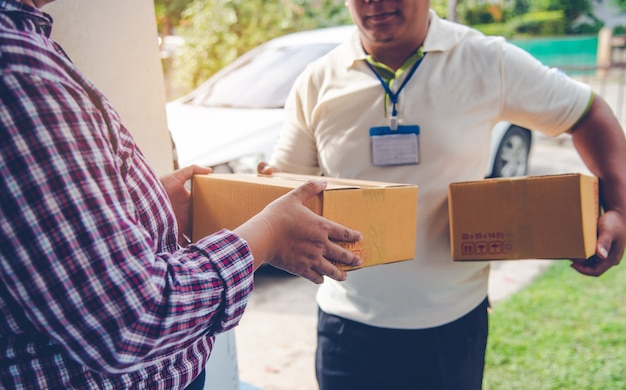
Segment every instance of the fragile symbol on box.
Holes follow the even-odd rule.
[[[462,253],[465,255],[471,255],[475,253],[475,244],[472,242],[463,242],[462,245]]]
[[[490,255],[507,254],[512,252],[513,248],[513,241],[506,241],[494,240],[492,241],[464,241],[462,244],[462,251],[463,255]]]

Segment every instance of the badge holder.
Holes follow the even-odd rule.
[[[372,152],[372,161],[375,166],[420,164],[419,141],[420,127],[417,125],[397,125],[397,119],[393,116],[390,121],[390,126],[371,127],[370,133]]]

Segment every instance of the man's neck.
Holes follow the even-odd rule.
[[[365,49],[372,57],[376,61],[386,65],[396,72],[407,60],[412,55],[418,50],[421,44],[417,44],[415,45],[404,45],[400,47],[393,46],[393,47],[381,45],[380,47],[375,47],[369,50]]]
[[[428,27],[427,23],[421,27],[417,28],[410,34],[399,34],[403,35],[386,42],[370,40],[364,35],[361,36],[361,40],[364,50],[373,57],[376,61],[384,64],[395,71],[399,69],[411,55],[413,55],[423,44],[426,38]]]

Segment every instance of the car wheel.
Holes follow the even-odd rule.
[[[490,177],[504,177],[523,176],[527,174],[528,170],[528,159],[530,148],[531,138],[530,131],[524,128],[518,126],[512,125],[502,138],[495,155],[492,172]]]

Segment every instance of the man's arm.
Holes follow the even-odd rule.
[[[623,256],[626,243],[626,139],[622,128],[609,106],[601,97],[596,96],[588,112],[571,130],[575,147],[590,171],[600,179],[600,194],[604,213],[600,218],[598,224],[598,236],[596,254],[587,260],[574,261],[572,267],[582,274],[593,276],[599,276],[613,266],[619,264]]]

